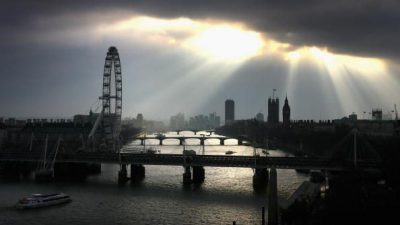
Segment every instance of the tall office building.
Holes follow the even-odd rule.
[[[136,119],[137,125],[139,128],[143,128],[144,126],[144,118],[142,113],[138,113],[140,114],[137,114],[137,118]]]
[[[229,99],[225,101],[225,124],[229,124],[233,123],[235,119],[234,112],[234,101],[231,99]]]

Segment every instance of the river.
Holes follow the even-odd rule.
[[[130,185],[129,183],[124,186],[117,185],[117,173],[119,169],[119,165],[103,164],[101,174],[89,177],[85,182],[64,182],[38,183],[30,179],[19,181],[0,181],[0,224],[18,225],[27,224],[51,225],[56,224],[160,224],[232,224],[233,220],[240,224],[261,224],[261,206],[267,206],[266,194],[255,194],[252,187],[253,170],[248,168],[227,168],[205,167],[205,181],[200,187],[184,188],[182,184],[182,178],[183,168],[178,166],[146,166],[146,178],[138,185]],[[18,199],[33,193],[48,193],[50,192],[64,192],[70,195],[73,199],[72,203],[49,208],[30,210],[17,210],[14,206]],[[307,177],[292,170],[278,170],[278,196],[280,200],[287,199],[294,191]],[[225,140],[225,146],[219,146],[219,140],[206,140],[205,154],[224,154],[228,150],[236,152],[232,155],[253,155],[254,148],[247,146],[237,146],[237,140]],[[164,146],[153,146],[163,153],[182,153],[183,147],[177,145],[179,140],[164,140]],[[188,139],[186,143],[186,149],[192,149],[200,153],[202,149],[198,145],[200,141],[196,139]],[[139,150],[143,148],[137,140],[125,146],[125,151]],[[269,150],[269,156],[282,156],[286,154],[280,150]],[[147,140],[146,146],[158,144],[158,140]],[[185,136],[195,136],[191,131],[179,133]],[[177,136],[176,133],[168,132],[166,136]],[[203,134],[198,132],[197,136]]]

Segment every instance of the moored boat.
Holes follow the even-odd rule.
[[[53,194],[32,194],[31,196],[20,199],[17,204],[17,207],[21,209],[37,208],[49,206],[57,205],[65,203],[72,201],[71,200],[70,196],[64,193],[55,193]]]

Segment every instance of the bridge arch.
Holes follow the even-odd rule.
[[[188,138],[184,138],[184,139],[186,143],[186,145],[191,145],[191,143],[188,143],[188,141],[193,142],[191,141],[195,141],[197,142],[192,144],[195,145],[201,144],[202,140],[201,142],[201,137],[186,137]]]
[[[147,137],[139,140],[141,140],[141,144],[142,146],[145,142],[146,145],[156,145],[156,143],[153,143],[157,141],[157,144],[159,144],[160,139],[155,137]]]
[[[229,138],[225,138],[224,141],[225,145],[232,145],[236,144],[239,145],[240,143],[239,139],[238,138],[234,138],[228,137]]]
[[[178,136],[176,137],[167,137],[163,138],[162,143],[164,145],[173,145],[180,144],[181,142],[180,137]],[[172,144],[170,143],[173,142]]]
[[[196,135],[199,131],[197,130],[186,129],[184,130],[178,130],[176,131],[178,135],[182,133],[183,132],[190,132]]]
[[[221,144],[221,140],[224,138],[221,137],[205,137],[204,140],[205,144],[208,145],[219,145]]]

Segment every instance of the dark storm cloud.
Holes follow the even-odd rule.
[[[270,1],[254,0],[252,1],[216,1],[194,1],[176,1],[175,5],[168,1],[143,1],[139,6],[147,13],[164,16],[191,16],[203,18],[217,18],[243,21],[258,30],[266,32],[281,41],[286,41],[295,45],[311,45],[326,46],[337,51],[353,54],[371,56],[398,57],[400,47],[397,43],[400,36],[400,1],[374,0],[359,1],[355,0],[330,0]]]
[[[397,43],[399,39],[400,2],[385,0],[377,1],[367,0],[290,0],[271,1],[251,0],[246,1],[230,0],[215,1],[207,0],[172,0],[92,1],[86,0],[54,1],[1,1],[0,12],[0,49],[3,53],[0,57],[0,104],[5,107],[0,108],[0,116],[68,116],[89,111],[90,105],[100,96],[105,53],[109,45],[115,45],[120,50],[124,81],[124,116],[133,116],[140,111],[148,118],[165,118],[180,111],[190,113],[206,113],[214,111],[223,116],[223,103],[228,97],[236,100],[238,118],[249,118],[260,112],[265,112],[265,100],[276,87],[281,100],[288,93],[294,118],[337,118],[358,110],[364,111],[375,106],[383,108],[399,100],[397,92],[399,84],[392,75],[399,74],[400,47]],[[247,61],[218,85],[203,85],[206,75],[220,76],[219,66],[204,69],[204,59],[198,57],[182,48],[145,41],[149,36],[129,30],[124,33],[112,32],[113,23],[138,15],[145,15],[162,18],[188,17],[194,19],[242,22],[251,28],[264,33],[280,42],[287,42],[296,47],[311,45],[328,48],[335,53],[388,58],[395,61],[388,69],[389,73],[371,84],[364,80],[365,76],[357,76],[353,86],[347,80],[339,85],[349,86],[349,92],[354,94],[343,97],[338,96],[342,91],[326,76],[330,75],[313,67],[299,66],[295,75],[290,74],[288,61],[268,54]],[[341,102],[350,102],[361,103],[359,107],[355,104],[346,108]],[[193,79],[188,79],[197,68],[201,68]],[[174,38],[187,34],[173,34]],[[211,84],[214,79],[209,76]]]
[[[36,32],[46,32],[46,30],[41,30],[36,21],[48,18],[53,18],[63,15],[76,15],[75,25],[79,25],[96,22],[79,19],[82,14],[95,13],[100,14],[99,20],[110,20],[125,16],[131,11],[152,16],[165,18],[184,17],[207,19],[219,19],[243,22],[253,28],[266,33],[280,41],[288,42],[296,46],[309,45],[325,46],[336,52],[366,56],[392,58],[397,61],[400,55],[400,46],[398,42],[400,35],[400,3],[396,0],[307,0],[283,0],[279,1],[251,0],[246,1],[232,0],[209,1],[205,0],[169,0],[97,1],[15,1],[3,3],[0,16],[2,31],[2,40],[3,44],[16,42]],[[120,13],[111,15],[106,13],[120,9]]]

